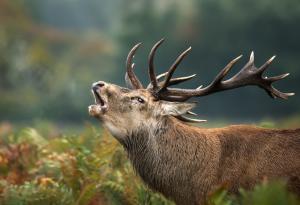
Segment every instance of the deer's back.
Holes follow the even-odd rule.
[[[208,132],[214,135],[218,138],[220,151],[219,153],[218,168],[215,177],[217,184],[226,184],[231,191],[236,192],[240,186],[247,188],[251,188],[256,183],[264,179],[285,178],[293,187],[292,187],[300,196],[300,129],[290,130],[284,130],[268,129],[251,126],[241,125],[237,125],[224,128],[212,129]],[[294,182],[297,187],[296,188],[293,184]]]

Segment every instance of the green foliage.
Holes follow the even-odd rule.
[[[299,199],[295,198],[297,197],[291,193],[287,192],[286,185],[284,182],[276,182],[266,183],[259,186],[256,186],[252,192],[248,192],[244,190],[241,190],[241,194],[242,196],[240,200],[242,205],[258,205],[262,204],[283,205],[287,205],[285,204],[294,205],[299,205],[300,203]]]
[[[209,201],[211,205],[233,205],[233,201],[228,194],[228,191],[225,189],[221,188],[217,190],[210,196],[210,201]]]
[[[78,205],[101,204],[113,204],[117,205],[128,204],[157,204],[166,205],[171,203],[158,194],[151,191],[143,185],[132,169],[121,146],[104,130],[101,135],[99,131],[92,127],[88,127],[80,135],[74,136],[71,135],[54,137],[41,135],[38,131],[32,128],[26,128],[16,133],[8,133],[0,138],[0,179],[2,179],[0,189],[0,204],[9,205],[14,204],[18,205],[47,204],[73,204]]]
[[[300,200],[297,196],[292,193],[288,192],[286,185],[283,181],[277,181],[267,182],[267,181],[255,186],[253,190],[249,191],[243,190],[245,189],[240,189],[238,196],[230,195],[225,189],[221,188],[212,195],[210,199],[210,205],[300,205]]]
[[[144,186],[140,185],[140,186],[137,191],[138,191],[138,200],[136,201],[140,202],[137,204],[154,205],[163,205],[174,204],[167,200],[161,195],[157,193],[154,193],[150,191],[146,188]]]
[[[63,184],[60,184],[51,180],[51,184],[39,184],[36,182],[26,182],[21,185],[15,185],[9,184],[5,181],[0,181],[0,189],[4,191],[2,191],[2,196],[0,199],[0,203],[3,205],[41,205],[39,204],[48,205],[70,205],[74,204],[73,194],[71,190]]]
[[[173,204],[161,195],[153,192],[143,184],[134,172],[122,148],[105,130],[100,131],[89,125],[80,135],[58,135],[54,137],[50,134],[41,134],[35,129],[29,127],[14,133],[7,124],[0,126],[0,204],[7,205],[61,204],[84,205],[104,204],[119,205],[127,204],[132,205],[140,204],[147,205],[169,205]],[[286,191],[285,183],[281,182],[268,182],[258,185],[251,191],[246,191],[241,189],[239,195],[230,195],[226,189],[221,188],[214,192],[210,197],[209,204],[214,205],[280,205],[289,204],[293,205],[300,204],[298,199],[292,194]]]

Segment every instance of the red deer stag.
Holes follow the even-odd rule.
[[[300,129],[288,130],[269,129],[246,125],[237,125],[220,128],[198,128],[185,122],[201,122],[204,121],[190,118],[186,115],[195,115],[191,110],[196,103],[184,102],[193,97],[199,97],[222,91],[250,85],[258,86],[263,89],[273,98],[279,98],[286,99],[295,93],[284,93],[274,88],[272,83],[285,78],[288,74],[268,78],[263,76],[264,71],[268,68],[275,56],[271,58],[258,69],[254,64],[254,55],[252,51],[248,62],[239,72],[229,79],[223,79],[241,56],[234,59],[223,69],[208,86],[194,89],[181,89],[169,87],[190,80],[194,75],[176,78],[172,78],[174,71],[191,49],[190,47],[180,55],[166,73],[156,76],[154,69],[154,57],[157,49],[164,40],[161,40],[154,45],[149,55],[149,70],[150,83],[145,89],[134,73],[133,57],[140,44],[135,45],[128,54],[126,66],[127,71],[125,77],[127,83],[131,89],[121,87],[101,81],[92,84],[92,92],[95,98],[95,104],[89,107],[89,114],[101,120],[104,125],[126,150],[134,168],[146,184],[153,189],[172,199],[178,204],[205,204],[209,193],[213,192],[218,186],[225,184],[231,193],[237,192],[239,187],[250,188],[264,178],[272,179],[277,178],[282,178],[286,180],[289,188],[300,196]]]

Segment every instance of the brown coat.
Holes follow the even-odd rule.
[[[168,118],[162,128],[156,132],[155,140],[149,136],[145,129],[128,137],[126,141],[121,142],[124,146],[134,167],[143,180],[152,188],[171,198],[178,204],[201,204],[205,201],[208,194],[212,192],[219,186],[225,184],[230,192],[236,193],[240,187],[251,188],[258,182],[265,178],[269,179],[282,178],[288,181],[289,188],[300,195],[300,129],[290,130],[284,130],[268,129],[244,125],[235,125],[222,128],[215,128],[211,129],[199,128],[181,123],[176,119]]]

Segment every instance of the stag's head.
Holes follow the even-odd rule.
[[[224,67],[212,82],[208,86],[204,87],[200,86],[195,89],[188,89],[170,88],[173,86],[193,78],[195,75],[185,76],[187,77],[171,78],[176,68],[191,49],[189,48],[179,55],[168,71],[156,76],[154,66],[154,57],[157,49],[163,41],[163,38],[153,46],[148,58],[149,64],[148,70],[150,81],[149,85],[145,89],[134,73],[134,68],[135,64],[132,61],[134,55],[140,44],[135,45],[129,52],[126,63],[126,70],[125,80],[129,88],[125,88],[112,84],[101,81],[93,83],[92,90],[95,100],[95,104],[89,107],[89,114],[101,120],[114,136],[121,139],[142,126],[155,127],[159,124],[172,117],[185,122],[202,122],[206,120],[192,119],[185,116],[188,115],[197,115],[190,110],[196,105],[194,103],[185,102],[192,97],[198,97],[208,95],[212,93],[235,88],[250,85],[255,85],[262,88],[272,97],[286,99],[295,93],[284,93],[274,88],[271,84],[276,81],[285,78],[288,74],[268,78],[261,76],[275,57],[275,55],[258,68],[254,66],[254,55],[252,51],[250,58],[246,65],[236,74],[228,80],[223,80],[234,64],[242,57],[240,56],[231,61],[228,65]]]

